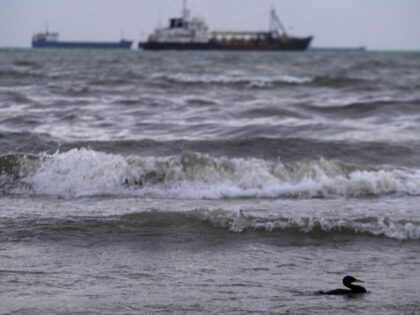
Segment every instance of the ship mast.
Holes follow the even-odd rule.
[[[281,36],[282,35],[284,37],[288,37],[286,30],[282,23],[278,17],[274,7],[272,7],[270,11],[270,15],[269,28],[270,32],[280,35],[279,32],[280,29],[282,32]]]
[[[189,10],[187,8],[186,0],[183,0],[183,5],[182,16],[184,20],[188,19],[189,15]]]

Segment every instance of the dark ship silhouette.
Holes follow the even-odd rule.
[[[42,33],[35,34],[32,38],[32,48],[60,48],[93,49],[130,49],[133,41],[121,39],[120,41],[116,42],[107,42],[73,41],[59,41],[59,34],[54,32],[49,32],[48,30]]]
[[[184,0],[183,4],[182,17],[178,18],[171,18],[168,27],[158,28],[150,35],[147,41],[139,42],[138,46],[143,49],[150,50],[247,50],[266,51],[289,50],[303,50],[307,49],[313,37],[297,37],[289,36],[278,17],[274,8],[271,9],[270,16],[270,26],[268,31],[258,32],[241,31],[237,32],[233,31],[229,31],[209,32],[208,27],[203,20],[195,17],[191,18],[188,10],[186,7],[186,1]]]

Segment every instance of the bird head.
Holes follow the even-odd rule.
[[[363,281],[357,279],[351,276],[345,276],[343,279],[343,283],[344,285],[353,283],[354,282],[364,283],[363,282]]]

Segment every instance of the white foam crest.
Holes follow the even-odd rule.
[[[239,233],[249,229],[262,230],[270,232],[277,231],[294,231],[307,234],[323,232],[326,233],[343,233],[366,234],[374,236],[381,236],[401,241],[408,240],[420,240],[420,226],[410,222],[395,222],[386,217],[373,218],[345,219],[339,219],[308,217],[280,217],[268,218],[249,216],[242,212],[236,213],[220,209],[221,210],[204,210],[200,211],[201,219],[210,223],[215,226],[229,229],[229,231]]]
[[[108,154],[86,149],[73,149],[67,152],[44,156],[37,170],[22,179],[32,189],[33,193],[71,197],[102,195],[127,195],[156,198],[195,199],[258,198],[285,198],[353,197],[374,196],[392,194],[420,195],[420,171],[407,169],[366,169],[336,161],[328,161],[323,159],[285,164],[279,161],[267,161],[260,159],[239,159],[217,158],[186,151],[179,156],[163,157],[122,156],[117,154]]]
[[[314,79],[307,77],[300,77],[289,75],[263,76],[254,75],[252,77],[241,75],[234,74],[236,75],[204,74],[192,74],[179,73],[175,74],[159,75],[155,76],[155,78],[161,79],[163,78],[171,81],[183,83],[217,84],[246,84],[250,86],[259,87],[264,87],[271,86],[277,83],[296,84],[301,84],[310,82]]]
[[[82,149],[73,149],[64,153],[57,152],[50,156],[45,156],[40,168],[33,175],[26,179],[27,183],[31,185],[34,192],[38,194],[79,197],[84,196],[111,194],[117,193],[122,184],[129,174],[129,170],[127,162],[122,156],[116,155],[112,155],[82,148]]]

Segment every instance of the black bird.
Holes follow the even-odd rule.
[[[328,295],[343,295],[358,294],[362,294],[367,292],[367,290],[362,286],[358,285],[354,285],[351,283],[356,282],[363,283],[363,281],[357,279],[351,276],[346,276],[343,278],[343,282],[344,286],[350,288],[350,290],[348,289],[337,289],[329,291],[322,291],[318,292],[321,294]]]

